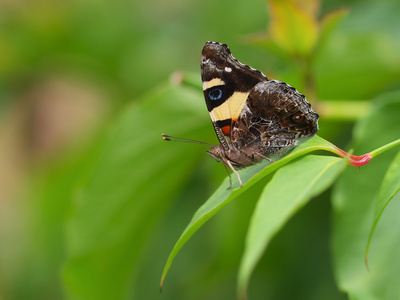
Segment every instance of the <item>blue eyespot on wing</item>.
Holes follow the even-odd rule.
[[[208,92],[209,99],[213,101],[216,101],[221,99],[223,95],[222,89],[217,87],[212,89]]]

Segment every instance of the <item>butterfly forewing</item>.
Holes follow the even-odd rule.
[[[207,107],[216,132],[221,144],[226,151],[231,147],[231,131],[242,110],[250,91],[255,85],[261,81],[266,81],[267,79],[262,73],[238,62],[232,55],[227,45],[211,42],[207,42],[203,49],[201,59],[201,65],[203,88]]]

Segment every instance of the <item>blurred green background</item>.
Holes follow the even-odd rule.
[[[91,0],[47,1],[4,0],[0,2],[0,299],[235,299],[236,277],[248,221],[262,187],[262,183],[231,204],[201,229],[183,249],[173,264],[161,295],[158,286],[164,264],[172,247],[198,207],[208,198],[226,175],[224,168],[208,157],[202,146],[162,143],[160,133],[167,133],[217,143],[202,97],[199,66],[201,49],[207,40],[227,43],[236,58],[274,78],[285,81],[302,91],[306,90],[297,64],[281,53],[251,41],[266,30],[270,18],[267,3],[261,0],[239,1],[186,1],[180,0],[120,1]],[[315,53],[311,67],[315,80],[315,95],[319,100],[368,101],[381,94],[400,88],[400,4],[398,0],[372,1],[330,1],[321,1],[320,15],[342,6],[349,7],[349,13]],[[250,288],[250,299],[347,299],[336,287],[330,260],[329,238],[331,209],[328,191],[313,201],[293,219],[275,239],[255,272]],[[351,141],[351,130],[357,118],[347,119],[321,112],[320,135],[343,148]]]

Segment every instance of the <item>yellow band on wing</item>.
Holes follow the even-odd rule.
[[[203,90],[205,90],[212,87],[220,85],[225,85],[225,82],[219,78],[216,78],[212,79],[213,80],[203,82]]]
[[[210,113],[210,115],[213,121],[218,121],[228,119],[236,119],[239,117],[240,113],[242,110],[247,98],[249,93],[243,92],[236,92],[223,103],[217,107],[214,108]]]

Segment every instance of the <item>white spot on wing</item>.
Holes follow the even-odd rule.
[[[225,67],[225,71],[227,72],[231,72],[233,70],[229,67]]]

